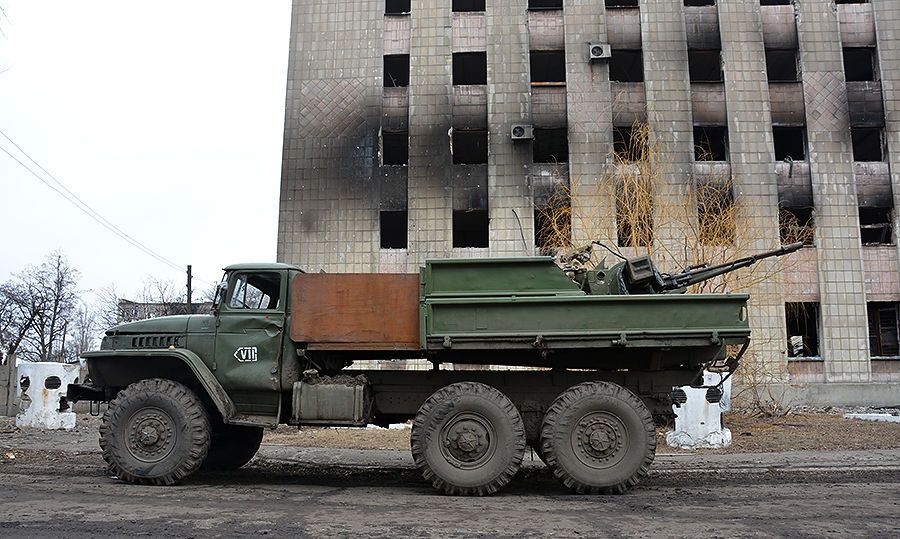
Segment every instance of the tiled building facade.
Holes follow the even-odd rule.
[[[777,272],[754,287],[752,317],[758,353],[791,383],[895,387],[900,381],[897,304],[900,294],[895,208],[900,195],[900,3],[895,0],[470,0],[358,0],[293,3],[278,241],[278,260],[333,272],[414,272],[427,257],[514,256],[535,254],[536,208],[556,184],[572,186],[572,206],[590,206],[600,218],[589,232],[572,223],[576,244],[598,233],[615,238],[615,201],[588,188],[608,174],[616,131],[646,121],[667,169],[661,197],[684,197],[684,187],[706,176],[728,177],[743,206],[735,240],[761,251],[777,245],[784,212],[815,223],[814,244],[795,254],[789,271]],[[656,241],[677,243],[682,232],[674,223],[654,222]],[[590,43],[609,43],[612,57],[590,60]],[[533,139],[512,140],[512,125],[533,126]],[[713,150],[702,157],[694,151],[701,137]]]

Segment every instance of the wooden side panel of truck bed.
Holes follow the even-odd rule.
[[[419,315],[419,274],[300,274],[292,281],[291,296],[292,317],[290,336],[293,341],[307,343],[310,350],[420,350]]]

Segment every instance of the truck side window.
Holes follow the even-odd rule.
[[[278,309],[280,294],[280,275],[276,273],[246,273],[238,275],[228,304],[231,309]]]

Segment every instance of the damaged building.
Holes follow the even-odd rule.
[[[900,186],[900,2],[881,0],[595,0],[359,0],[312,2],[293,1],[278,235],[278,260],[329,272],[414,272],[427,257],[532,256],[546,243],[546,206],[562,186],[573,194],[568,229],[576,245],[595,237],[609,238],[627,253],[615,197],[586,189],[608,177],[613,155],[628,155],[635,125],[648,125],[666,179],[658,197],[683,198],[686,186],[727,177],[731,196],[742,204],[731,233],[757,250],[772,249],[798,225],[811,230],[805,248],[751,288],[755,356],[766,366],[766,379],[792,384],[797,403],[885,403],[897,400],[900,372],[898,248],[895,207]],[[678,230],[657,215],[647,217],[653,242],[678,245]],[[598,217],[589,227],[570,216],[591,208]],[[703,228],[703,208],[698,208],[696,227]]]

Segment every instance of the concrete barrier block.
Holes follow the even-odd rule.
[[[72,411],[64,397],[69,383],[77,383],[79,375],[79,365],[48,362],[18,362],[18,384],[19,412],[16,418],[16,425],[20,427],[30,427],[48,429],[73,429],[76,424],[76,414]]]
[[[731,444],[731,431],[722,425],[722,413],[730,408],[731,380],[727,379],[722,385],[723,398],[717,403],[711,403],[707,401],[707,389],[685,386],[681,388],[687,396],[687,402],[680,405],[673,405],[673,410],[676,416],[674,430],[668,432],[666,438],[667,444],[671,447],[692,449],[701,448],[717,448],[726,447]],[[723,375],[716,373],[704,373],[704,385],[711,386],[718,384],[722,379]]]

